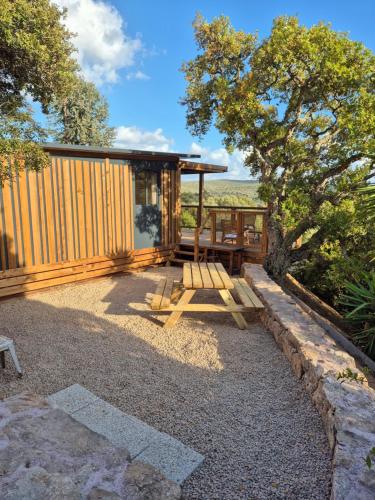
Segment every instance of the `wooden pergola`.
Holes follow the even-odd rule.
[[[194,261],[197,262],[199,254],[199,237],[202,231],[202,220],[204,205],[204,174],[217,173],[226,173],[228,169],[227,166],[220,166],[211,164],[188,161],[180,161],[181,171],[182,174],[199,174],[199,194],[197,212],[196,224],[194,242]]]

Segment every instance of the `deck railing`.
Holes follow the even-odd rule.
[[[202,219],[202,229],[209,230],[211,243],[223,243],[234,244],[248,248],[265,254],[267,250],[267,208],[262,207],[244,206],[233,206],[227,207],[215,205],[204,206],[204,211]],[[195,228],[197,206],[184,204],[182,206],[182,228]],[[190,213],[190,217],[185,215]]]
[[[211,219],[208,213],[213,210],[223,210],[227,211],[240,210],[252,210],[265,211],[266,208],[255,206],[234,206],[212,205],[205,205],[203,209],[202,219],[202,223],[205,229],[211,229]],[[198,205],[190,204],[182,204],[181,207],[182,213],[181,224],[181,228],[190,228],[192,229],[196,227],[196,221],[197,217]]]

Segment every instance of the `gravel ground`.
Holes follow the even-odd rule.
[[[77,382],[126,412],[171,435],[205,455],[205,463],[183,485],[185,499],[329,499],[331,464],[329,449],[320,418],[298,380],[293,376],[289,364],[269,333],[254,318],[248,331],[237,329],[231,316],[220,314],[186,314],[172,330],[163,330],[160,325],[163,315],[136,312],[131,306],[131,302],[143,302],[146,294],[152,292],[161,274],[169,273],[179,277],[182,270],[174,268],[160,268],[133,275],[119,275],[75,285],[69,285],[29,295],[25,298],[13,298],[0,302],[0,321],[16,342],[18,355],[25,372],[23,379],[17,379],[10,361],[5,371],[0,370],[0,398],[29,389],[45,396]],[[221,301],[217,293],[212,291],[197,293],[197,300]]]

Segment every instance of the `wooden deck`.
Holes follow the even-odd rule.
[[[200,236],[199,241],[199,249],[201,255],[216,255],[221,262],[226,266],[230,273],[230,261],[233,257],[233,270],[238,272],[242,263],[246,262],[262,264],[264,259],[264,255],[261,244],[255,244],[250,246],[246,245],[242,245],[242,246],[229,243],[212,243],[211,240],[210,230],[204,230]],[[187,229],[183,229],[179,246],[182,251],[193,252],[194,248],[194,230]],[[217,232],[218,239],[221,239],[221,234]]]

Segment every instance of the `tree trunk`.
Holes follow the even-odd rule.
[[[268,239],[269,243],[268,248],[268,253],[265,258],[264,266],[266,270],[270,275],[279,280],[282,280],[288,271],[291,263],[291,250],[293,249],[285,245],[285,240],[282,229],[281,224],[273,220],[272,217],[269,217],[268,224]]]
[[[289,268],[291,263],[290,257],[290,250],[286,249],[281,245],[278,249],[276,246],[269,250],[268,254],[265,258],[264,266],[266,270],[270,275],[279,280],[283,280]]]

